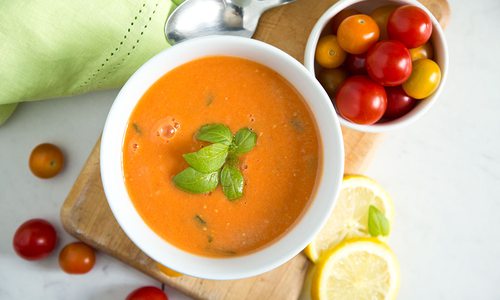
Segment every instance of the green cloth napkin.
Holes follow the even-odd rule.
[[[16,103],[85,93],[90,91],[120,87],[138,67],[155,54],[169,46],[164,35],[164,25],[169,14],[181,0],[104,0],[1,0],[0,8],[0,126],[15,111]]]

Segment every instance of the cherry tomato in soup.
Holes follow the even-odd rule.
[[[409,96],[405,93],[401,86],[395,87],[387,87],[385,88],[387,96],[387,108],[383,116],[384,119],[391,120],[396,119],[406,114],[413,109],[417,105],[417,101]]]
[[[425,44],[416,48],[409,49],[412,60],[413,61],[415,61],[424,58],[432,59],[433,57],[433,48],[432,44],[429,42]]]
[[[349,54],[346,59],[345,64],[346,67],[350,74],[365,74],[366,72],[366,53],[362,53],[364,54]]]
[[[354,123],[368,125],[376,123],[383,115],[387,106],[387,98],[383,86],[362,75],[358,75],[347,78],[339,88],[336,95],[335,100],[336,107],[341,116]]]
[[[316,60],[318,64],[325,68],[335,68],[341,65],[344,61],[346,57],[346,52],[339,46],[337,38],[335,35],[327,35],[320,38],[317,45],[315,55]]]
[[[94,249],[87,245],[81,242],[74,242],[65,246],[61,251],[59,255],[59,264],[62,270],[67,273],[72,274],[83,274],[89,272],[93,267],[95,263],[95,253]]]
[[[362,14],[354,15],[347,18],[340,24],[337,34],[339,45],[347,52],[353,54],[360,54],[365,52],[374,44],[378,41],[380,32],[377,24],[370,16]]]
[[[126,300],[168,300],[168,298],[166,294],[160,289],[156,287],[152,286],[146,286],[137,289],[133,291],[127,296]]]
[[[61,150],[57,146],[48,143],[44,143],[37,146],[32,150],[29,160],[29,165],[30,169],[34,175],[40,178],[44,179],[53,177],[57,175],[61,170],[64,164],[64,156]]]
[[[412,70],[412,63],[410,54],[407,48],[400,42],[391,40],[389,41],[383,41],[379,42],[368,51],[366,61],[366,69],[369,76],[377,82],[385,86],[396,86],[401,84],[407,80],[411,74]]]
[[[433,94],[438,87],[440,83],[441,78],[441,74],[440,67],[433,61],[429,59],[421,59],[413,62],[413,70],[411,75],[408,79],[402,86],[405,92],[410,96],[416,99],[423,99]]]
[[[347,77],[347,73],[344,69],[340,68],[336,68],[338,69],[323,69],[319,72],[318,77],[319,82],[320,82],[329,95],[334,95],[337,89],[340,85]]]
[[[429,39],[432,33],[432,22],[428,14],[423,10],[415,6],[410,5],[406,5],[398,8],[391,14],[388,20],[387,29],[389,38],[397,40],[401,42],[408,48],[416,48],[426,43]]]
[[[15,232],[13,240],[13,246],[16,253],[21,257],[27,260],[38,260],[47,257],[55,248],[57,240],[57,234],[53,226],[48,222],[42,219],[32,219],[23,223]]]
[[[380,32],[380,40],[384,40],[388,39],[387,28],[388,19],[391,14],[397,7],[396,5],[387,5],[376,8],[375,11],[374,9],[370,15],[378,25]]]
[[[333,31],[334,34],[337,34],[338,29],[343,20],[350,16],[360,14],[360,12],[354,9],[344,9],[333,17],[331,21],[331,27]]]

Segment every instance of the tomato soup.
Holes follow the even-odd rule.
[[[124,180],[131,199],[139,214],[151,229],[168,242],[179,248],[194,254],[216,257],[247,254],[273,242],[289,230],[305,210],[314,192],[322,156],[319,139],[315,122],[301,95],[279,74],[263,65],[237,57],[213,56],[192,61],[173,69],[156,82],[141,98],[130,117],[124,140],[123,151]],[[186,153],[197,151],[209,143],[197,141],[195,137],[201,125],[219,123],[227,125],[233,133],[243,127],[249,127],[258,136],[254,149],[240,157],[238,166],[244,178],[244,193],[240,199],[233,201],[227,199],[219,186],[214,192],[203,194],[192,194],[179,189],[173,182],[173,177],[188,166],[182,155]]]

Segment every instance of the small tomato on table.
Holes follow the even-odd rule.
[[[31,219],[22,224],[15,232],[13,240],[13,246],[16,253],[21,257],[27,260],[38,260],[47,257],[55,248],[57,240],[57,234],[52,224],[42,219]]]
[[[95,263],[95,253],[94,249],[87,245],[82,242],[75,242],[67,245],[62,249],[59,255],[59,264],[62,270],[69,274],[83,274],[89,272],[93,267]]]
[[[51,178],[55,176],[60,172],[64,165],[64,156],[61,150],[56,146],[52,144],[48,143],[44,143],[35,147],[32,151],[30,155],[29,162],[29,167],[33,174],[38,177],[44,179]]]
[[[127,296],[126,300],[168,300],[168,298],[166,294],[160,289],[156,287],[152,286],[146,286],[137,289],[133,291]]]

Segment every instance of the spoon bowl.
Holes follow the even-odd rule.
[[[193,38],[211,35],[228,35],[245,37],[249,38],[252,37],[257,27],[260,17],[265,11],[278,6],[293,2],[296,0],[187,0],[180,5],[171,15],[167,21],[165,27],[165,34],[168,41],[171,45]]]

